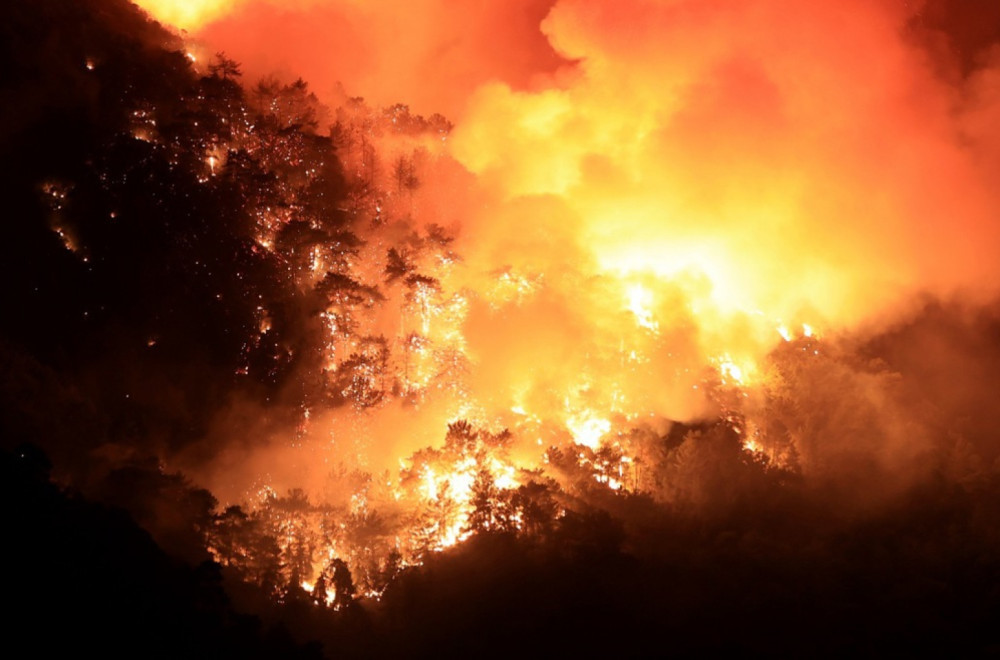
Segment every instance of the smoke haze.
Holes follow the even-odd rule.
[[[875,333],[919,314],[924,295],[984,302],[996,295],[1000,222],[995,180],[997,145],[991,117],[998,111],[988,34],[969,36],[976,17],[942,9],[942,3],[864,2],[622,2],[492,3],[445,7],[438,2],[357,4],[316,0],[293,5],[258,2],[236,3],[179,21],[208,51],[224,50],[255,73],[294,72],[307,78],[322,98],[342,103],[342,89],[380,104],[401,101],[422,112],[443,112],[457,123],[444,148],[434,148],[411,204],[413,221],[441,223],[457,231],[455,251],[464,261],[442,277],[443,297],[462,295],[462,349],[471,366],[465,383],[471,396],[434,395],[429,416],[517,422],[513,408],[592,433],[613,416],[691,421],[716,414],[717,406],[697,389],[708,367],[736,368],[747,383],[766,380],[766,358],[784,339],[814,329],[832,341],[845,332]],[[903,437],[916,437],[874,385],[856,384],[882,428],[871,451],[896,456]],[[368,456],[398,457],[394,423],[372,422],[383,431]],[[147,3],[154,15],[169,3]],[[811,438],[816,447],[837,442]]]

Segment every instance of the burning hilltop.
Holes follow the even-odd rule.
[[[444,426],[462,419],[490,432],[513,431],[512,451],[534,470],[548,447],[566,442],[598,450],[602,440],[633,430],[748,416],[746,445],[776,457],[796,455],[794,469],[825,471],[824,445],[796,446],[797,438],[767,436],[757,415],[770,408],[769,393],[787,387],[773,361],[787,343],[806,344],[814,359],[851,333],[875,333],[911,318],[927,296],[987,301],[995,293],[996,205],[987,164],[988,132],[970,119],[984,112],[983,71],[958,82],[919,24],[921,9],[900,3],[823,4],[806,8],[764,1],[705,6],[694,3],[556,3],[536,26],[553,53],[476,84],[454,109],[456,124],[438,116],[417,127],[409,107],[392,106],[382,115],[337,90],[318,91],[335,109],[334,136],[350,192],[352,229],[366,244],[337,272],[360,286],[323,311],[326,379],[336,379],[349,406],[310,405],[303,413],[308,459],[271,461],[266,450],[226,455],[224,474],[262,463],[293,473],[276,478],[283,487],[323,481],[302,474],[303,463],[354,454],[365,469],[390,470],[413,451],[439,442]],[[367,13],[329,2],[289,8],[276,27],[294,29],[302,15],[337,15],[399,60],[434,37],[475,29],[477,19],[459,13],[413,41],[389,44],[374,26],[391,8],[378,5]],[[267,3],[244,3],[186,19],[185,27],[220,45],[242,46],[232,33],[269,10]],[[890,472],[906,473],[933,445],[919,433],[903,444],[887,426],[883,446],[872,449]],[[423,98],[437,90],[447,99],[448,77],[426,75]],[[313,247],[313,286],[331,270]],[[271,51],[295,61],[304,45]],[[333,62],[328,68],[350,78],[349,65]],[[406,12],[431,12],[431,3]]]

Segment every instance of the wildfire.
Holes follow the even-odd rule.
[[[601,438],[611,430],[611,424],[609,420],[600,418],[589,412],[585,412],[578,416],[572,416],[568,418],[566,423],[576,442],[589,448],[596,450],[600,444]]]
[[[210,188],[227,178],[241,157],[258,163],[274,194],[251,207],[253,245],[293,286],[296,305],[309,310],[309,330],[282,346],[282,308],[261,306],[246,339],[244,375],[251,374],[250,357],[270,346],[269,363],[290,364],[317,356],[318,373],[297,374],[306,412],[291,437],[322,459],[309,475],[337,460],[353,460],[365,475],[340,500],[276,510],[282,500],[271,493],[256,510],[277,531],[281,553],[309,555],[296,582],[332,606],[345,592],[329,586],[337,560],[361,578],[360,593],[380,593],[386,573],[487,531],[523,531],[532,470],[619,495],[643,489],[641,443],[624,439],[659,425],[723,419],[747,453],[781,463],[776,445],[798,441],[791,430],[752,419],[781,396],[780,350],[819,357],[824,334],[860,325],[909,293],[913,273],[938,272],[911,226],[930,226],[951,215],[950,200],[968,194],[971,217],[988,217],[982,190],[953,193],[936,185],[938,163],[961,172],[968,155],[950,143],[955,130],[946,109],[927,109],[927,123],[907,104],[932,83],[915,79],[907,65],[916,57],[884,22],[842,21],[821,7],[813,14],[784,2],[744,2],[727,9],[679,11],[674,3],[557,3],[540,28],[567,64],[554,84],[483,83],[470,95],[457,127],[438,116],[421,117],[404,105],[374,108],[359,98],[339,98],[327,112],[304,84],[261,80],[246,105],[224,120],[225,129],[194,147],[199,181]],[[180,27],[202,27],[232,8],[224,1],[144,0],[139,5]],[[157,146],[162,140],[157,108],[137,107],[129,119],[133,138]],[[857,63],[837,64],[829,37],[831,21],[858,50]],[[360,457],[347,456],[333,439],[350,434]],[[609,38],[604,23],[629,26],[629,39]],[[57,211],[67,202],[64,188],[45,189]],[[907,131],[924,124],[939,128],[915,143]],[[868,145],[923,144],[899,155]],[[69,250],[79,249],[61,223],[52,227]],[[860,2],[844,0],[866,17],[882,15]],[[336,165],[336,185],[321,178],[326,164]],[[955,253],[979,251],[957,237]],[[647,443],[665,451],[662,429]],[[443,445],[430,431],[449,429]],[[932,284],[953,285],[950,272]]]
[[[658,332],[659,326],[653,319],[653,313],[649,306],[652,301],[652,293],[645,288],[640,284],[633,284],[627,289],[628,309],[636,316],[636,321],[640,326],[648,329],[655,333]]]
[[[747,362],[740,363],[734,360],[727,353],[715,360],[720,377],[723,384],[733,384],[739,386],[744,386],[749,384],[749,380],[756,369],[751,363]]]
[[[237,3],[232,0],[137,0],[136,4],[158,19],[182,29],[195,29],[212,20],[219,17],[232,10]]]

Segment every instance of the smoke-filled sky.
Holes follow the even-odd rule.
[[[787,335],[878,330],[905,321],[925,294],[983,301],[995,296],[1000,278],[1000,137],[1000,57],[995,47],[998,11],[994,3],[905,2],[901,0],[625,0],[489,1],[469,3],[324,0],[200,2],[145,0],[138,3],[162,20],[184,29],[200,57],[222,50],[242,64],[248,82],[267,74],[305,78],[321,99],[335,106],[347,96],[362,96],[373,106],[404,103],[421,114],[444,113],[456,124],[432,170],[423,171],[414,216],[456,230],[463,263],[442,280],[447,292],[477,292],[463,298],[462,349],[474,365],[467,382],[474,403],[428,405],[422,413],[438,419],[480,410],[488,420],[514,409],[555,419],[593,442],[614,414],[690,421],[712,412],[697,386],[711,365],[749,385],[762,359]],[[398,438],[402,423],[387,411],[366,422],[383,438]],[[426,444],[440,425],[427,422],[409,450]],[[500,272],[513,283],[507,292],[496,290]]]
[[[185,29],[207,52],[224,51],[243,64],[250,77],[276,71],[305,78],[322,99],[336,100],[336,83],[377,105],[401,102],[422,113],[442,112],[458,123],[450,152],[504,203],[456,212],[481,257],[507,263],[512,242],[555,238],[565,231],[601,272],[708,276],[709,298],[725,310],[763,311],[770,317],[790,317],[809,305],[831,325],[862,320],[917,289],[991,288],[996,284],[997,212],[993,126],[997,91],[987,49],[970,56],[979,69],[962,78],[962,53],[954,35],[975,42],[974,25],[989,22],[989,3],[975,3],[977,12],[951,10],[952,37],[922,27],[942,7],[915,2],[693,1],[408,3],[301,0],[297,2],[147,0],[138,4]]]
[[[459,115],[472,92],[482,84],[496,79],[521,89],[544,88],[567,63],[553,50],[538,26],[553,4],[547,0],[519,0],[515,2],[450,3],[439,0],[419,0],[415,2],[300,0],[281,2],[266,0],[221,0],[206,2],[179,0],[137,2],[165,22],[185,29],[211,53],[222,49],[242,63],[250,73],[280,72],[307,79],[320,96],[329,99],[339,83],[353,96],[364,96],[371,104],[380,105],[402,102],[424,115],[440,112],[452,117]]]

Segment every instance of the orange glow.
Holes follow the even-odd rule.
[[[242,3],[238,0],[135,0],[135,4],[146,11],[156,19],[164,23],[188,31],[194,30],[232,11],[234,7]]]
[[[822,343],[838,333],[889,323],[923,292],[945,296],[967,290],[995,292],[1000,281],[1000,205],[991,185],[987,119],[1000,103],[965,112],[961,93],[934,73],[925,52],[902,36],[917,3],[859,0],[622,1],[572,0],[477,3],[475,10],[433,0],[408,3],[317,0],[142,1],[143,8],[246,64],[247,78],[279,70],[304,75],[355,143],[340,150],[345,180],[359,194],[338,208],[365,242],[337,272],[333,250],[311,247],[289,271],[300,291],[313,292],[327,278],[331,293],[316,312],[325,368],[319,377],[337,402],[306,410],[296,431],[271,437],[265,447],[238,445],[208,468],[204,478],[235,501],[263,473],[278,491],[302,485],[317,493],[328,492],[330,464],[339,460],[387,477],[385,499],[410,527],[390,544],[410,562],[468,539],[476,487],[501,501],[521,484],[521,471],[541,468],[550,448],[567,447],[589,482],[622,493],[639,487],[637,453],[621,439],[633,429],[724,418],[739,433],[781,382],[772,365],[777,350],[820,356]],[[276,207],[259,211],[257,245],[270,253],[295,211]],[[410,110],[379,108],[405,102],[421,113],[446,112],[456,126],[406,134],[398,125]],[[443,429],[462,419],[484,434],[459,447],[442,446]],[[138,111],[132,119],[135,139],[156,141],[155,114]],[[205,182],[226,169],[226,144],[205,153]],[[774,456],[765,432],[740,440],[753,456]],[[502,451],[482,440],[505,429],[512,435]],[[257,341],[271,329],[271,317],[261,309]]]
[[[591,449],[597,449],[599,445],[601,438],[611,430],[611,423],[607,420],[596,417],[589,413],[585,412],[580,416],[574,416],[567,419],[566,423],[576,442]]]

